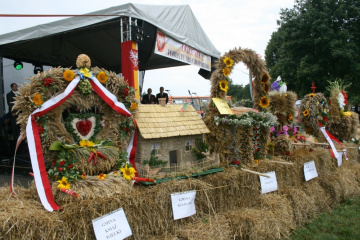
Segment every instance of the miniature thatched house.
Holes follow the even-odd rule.
[[[185,110],[181,112],[183,105],[139,105],[139,106],[134,116],[137,123],[138,132],[138,136],[135,160],[138,170],[141,167],[144,160],[149,160],[152,152],[157,156],[159,160],[165,161],[169,162],[166,167],[176,168],[176,172],[180,166],[191,166],[192,164],[197,162],[191,151],[194,146],[196,138],[202,138],[204,133],[209,133],[209,130],[197,112],[191,105],[187,106]]]

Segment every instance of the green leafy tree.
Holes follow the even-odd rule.
[[[288,89],[296,92],[301,97],[310,92],[311,82],[315,82],[317,87],[316,91],[323,92],[328,95],[329,93],[325,91],[328,81],[332,81],[338,78],[342,79],[345,84],[353,83],[352,88],[348,90],[350,97],[356,97],[360,89],[358,82],[360,78],[360,1],[356,0],[295,0],[295,4],[293,9],[282,9],[278,23],[279,27],[277,31],[273,33],[265,51],[265,59],[272,79],[276,79],[279,75],[287,83]]]

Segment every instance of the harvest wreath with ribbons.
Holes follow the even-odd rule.
[[[19,94],[16,98],[14,109],[18,111],[18,123],[21,127],[23,137],[26,133],[36,186],[41,201],[45,208],[50,211],[60,209],[53,199],[52,188],[56,187],[61,191],[76,196],[74,192],[70,191],[72,183],[78,180],[83,181],[88,177],[96,176],[100,181],[106,179],[107,173],[113,170],[120,170],[116,175],[129,179],[137,178],[134,163],[134,159],[136,147],[136,124],[132,117],[131,111],[135,110],[138,104],[135,98],[135,90],[128,86],[127,82],[113,73],[97,67],[91,67],[90,58],[84,54],[80,54],[76,61],[77,70],[58,67],[39,73],[31,78],[29,83],[19,89]]]
[[[211,100],[209,106],[209,111],[205,116],[204,120],[208,128],[212,130],[206,137],[207,143],[212,147],[211,151],[219,153],[225,153],[225,159],[233,161],[240,162],[245,164],[252,163],[255,157],[264,158],[266,153],[265,147],[268,137],[270,128],[275,122],[275,117],[266,110],[270,104],[269,96],[270,86],[270,79],[264,62],[254,51],[247,49],[236,48],[224,54],[214,65],[215,69],[210,78],[211,84],[211,98],[220,98],[226,101],[226,94],[229,88],[230,75],[233,70],[235,65],[242,62],[250,69],[252,76],[252,84],[254,99],[254,107],[260,111],[259,113],[245,113],[240,116],[232,115],[226,116],[222,116]]]

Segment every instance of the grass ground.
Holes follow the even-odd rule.
[[[344,239],[349,240],[356,239],[360,239],[360,196],[352,198],[345,201],[340,205],[334,209],[331,213],[327,214],[325,213],[321,214],[303,227],[295,230],[289,239],[300,240],[308,239],[315,240],[324,240],[322,239],[331,240]]]

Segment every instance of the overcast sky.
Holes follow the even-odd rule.
[[[279,18],[280,9],[292,8],[294,4],[294,0],[201,0],[191,1],[169,0],[153,0],[151,1],[131,1],[132,3],[149,4],[174,5],[181,5],[188,4],[207,35],[217,49],[223,54],[236,47],[247,48],[254,50],[264,58],[264,52],[271,35],[277,28],[276,22]],[[71,0],[54,1],[48,0],[20,0],[14,1],[4,0],[0,0],[0,14],[83,14],[123,4],[130,1],[100,0],[75,1]],[[147,71],[145,77],[144,90],[149,87],[153,88],[153,93],[158,93],[159,86],[164,86],[174,96],[188,96],[188,89],[200,96],[205,96],[210,94],[210,85],[209,81],[204,79],[197,73],[200,68],[189,66],[178,67]],[[0,34],[6,33],[33,26],[44,23],[58,20],[60,18],[8,18],[0,17]],[[22,83],[24,78],[32,75],[33,66],[25,66],[23,70],[19,71],[14,70],[12,66],[13,60],[4,62],[5,93],[9,91],[10,87],[8,85],[12,82]],[[248,70],[241,64],[237,64],[231,76],[235,84],[241,84],[246,85],[249,81]]]

